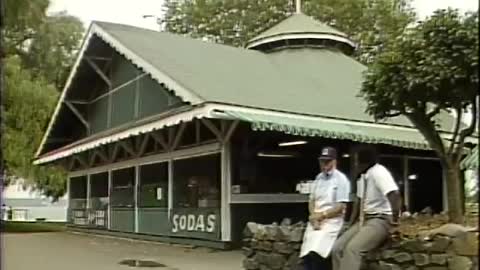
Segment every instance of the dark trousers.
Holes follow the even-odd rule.
[[[308,254],[303,258],[304,262],[304,269],[307,270],[331,270],[332,268],[331,263],[331,259],[329,258],[324,258],[314,252],[311,252]]]

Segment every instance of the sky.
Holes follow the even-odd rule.
[[[92,20],[96,20],[120,23],[151,29],[158,29],[155,18],[143,18],[144,15],[153,15],[160,16],[163,14],[162,10],[163,0],[71,0],[51,0],[51,5],[48,12],[56,12],[65,10],[70,14],[78,17],[88,26]],[[413,0],[412,4],[420,18],[430,15],[435,9],[451,7],[460,9],[461,11],[478,10],[478,0]]]

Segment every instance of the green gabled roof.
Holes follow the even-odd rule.
[[[373,123],[374,119],[365,112],[366,102],[357,96],[362,84],[365,67],[354,59],[334,49],[302,48],[280,51],[268,54],[253,50],[238,48],[206,42],[172,34],[112,23],[93,22],[84,44],[50,122],[37,154],[41,153],[42,148],[51,129],[57,119],[56,115],[60,113],[65,95],[69,89],[76,90],[68,85],[75,82],[74,78],[84,50],[88,45],[92,36],[97,36],[130,61],[185,101],[194,105],[210,102],[282,112],[337,119]],[[388,124],[412,127],[410,123],[404,116],[388,120]],[[447,115],[440,124],[443,130],[451,130],[452,117]]]
[[[149,63],[156,69],[166,74],[203,101],[226,103],[236,105],[313,115],[319,115],[344,119],[373,122],[373,118],[364,112],[366,103],[356,96],[361,86],[362,72],[367,68],[353,59],[337,51],[325,49],[306,49],[287,50],[271,54],[196,40],[180,36],[128,26],[108,23],[96,23],[120,44],[132,51],[135,56]],[[409,125],[408,121],[402,120],[396,124]]]
[[[365,112],[366,102],[357,96],[363,80],[363,73],[367,68],[352,58],[336,50],[307,48],[281,51],[274,54],[266,54],[261,52],[206,42],[168,33],[149,30],[130,26],[101,22],[94,22],[121,44],[127,48],[137,57],[149,63],[155,69],[167,75],[203,102],[216,102],[257,108],[367,122],[374,122],[373,118]],[[406,118],[398,117],[388,122],[392,124],[412,126]],[[448,130],[453,122],[448,116],[441,124]]]
[[[290,16],[276,25],[250,40],[249,43],[270,37],[288,34],[302,34],[306,33],[321,34],[329,34],[343,37],[347,38],[348,37],[345,33],[341,32],[302,13],[295,13]]]

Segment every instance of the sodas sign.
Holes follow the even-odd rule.
[[[216,226],[217,222],[217,216],[214,214],[174,214],[172,218],[172,232],[175,233],[183,231],[192,232],[202,232],[213,233],[217,230]]]

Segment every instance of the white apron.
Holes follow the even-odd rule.
[[[304,236],[300,253],[300,257],[304,257],[311,252],[315,252],[324,258],[328,257],[332,247],[343,225],[343,216],[327,219],[322,222],[319,230],[314,230],[310,222],[309,221]],[[324,180],[318,179],[314,185],[313,194],[315,201],[315,212],[321,212],[333,208],[336,200],[336,190],[337,188],[335,179]]]

